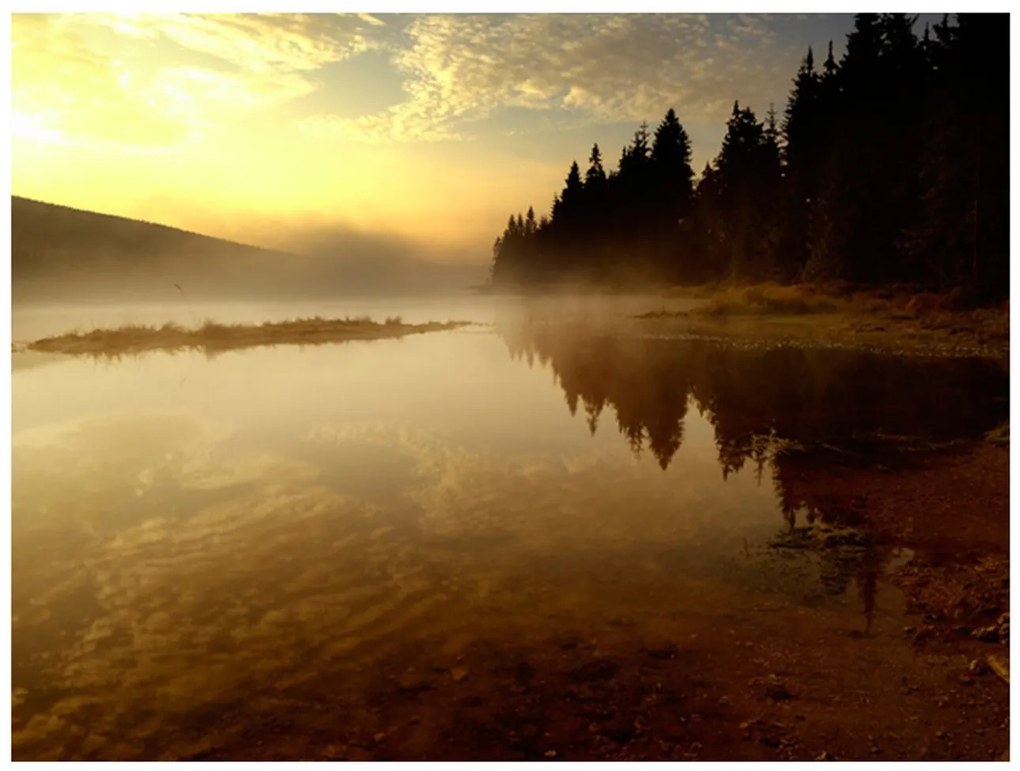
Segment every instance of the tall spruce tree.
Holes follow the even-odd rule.
[[[674,112],[670,107],[655,132],[650,154],[649,180],[650,186],[649,219],[648,227],[653,240],[652,257],[660,276],[667,278],[680,278],[683,274],[682,260],[686,257],[681,237],[681,222],[689,216],[693,193],[693,172],[690,165],[691,150],[689,137]]]

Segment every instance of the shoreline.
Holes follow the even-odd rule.
[[[963,307],[952,294],[912,293],[904,290],[880,289],[857,291],[843,288],[808,285],[758,284],[740,287],[718,287],[675,288],[666,294],[662,308],[634,316],[633,321],[660,332],[724,338],[728,341],[821,347],[844,347],[888,354],[1009,359],[1009,303],[973,308]],[[670,300],[703,301],[693,309],[671,310],[666,305]]]
[[[623,317],[601,319],[600,324],[616,324],[610,331],[719,340],[731,344],[767,344],[812,347],[843,347],[891,354],[1009,359],[1009,301],[981,305],[970,304],[956,293],[926,293],[903,286],[868,288],[812,284],[711,284],[688,286],[653,284],[614,287],[564,282],[530,286],[502,286],[472,287],[478,296],[519,298],[523,303],[550,303],[554,310],[557,300],[582,300],[596,305],[601,297],[609,301],[625,298],[641,299],[645,307]]]

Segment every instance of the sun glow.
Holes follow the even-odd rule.
[[[61,131],[48,123],[52,120],[47,120],[46,116],[13,111],[11,115],[11,132],[14,137],[37,142],[64,143],[65,139]]]

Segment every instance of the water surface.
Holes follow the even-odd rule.
[[[589,307],[574,306],[551,322],[508,299],[478,298],[440,314],[436,305],[392,307],[409,322],[469,316],[481,325],[406,339],[236,351],[218,355],[157,353],[115,360],[18,355],[13,381],[13,741],[15,758],[329,757],[391,740],[412,757],[442,757],[422,699],[464,679],[491,688],[474,719],[484,727],[498,711],[499,666],[518,657],[646,650],[708,638],[717,646],[753,618],[757,636],[795,629],[807,639],[838,631],[892,646],[904,624],[903,597],[883,580],[889,566],[910,556],[894,544],[795,555],[773,548],[776,535],[826,514],[827,502],[800,490],[796,481],[811,464],[873,462],[884,449],[979,436],[1007,415],[1008,374],[993,362],[895,358],[844,351],[728,348],[702,341],[625,337],[587,323]],[[52,333],[53,318],[39,312],[15,320],[15,337]],[[243,320],[265,309],[243,308],[224,320]]]

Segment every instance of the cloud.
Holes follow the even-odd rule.
[[[374,15],[367,13],[358,13],[356,17],[372,26],[385,26],[386,23]]]
[[[107,132],[119,140],[145,137],[157,144],[196,138],[237,113],[278,106],[314,94],[319,111],[295,120],[300,130],[313,137],[370,143],[455,140],[487,133],[502,110],[517,108],[571,123],[583,120],[606,123],[656,120],[668,106],[675,106],[683,122],[724,122],[734,97],[764,112],[769,101],[780,101],[801,51],[782,18],[757,15],[570,14],[373,16],[369,14],[238,14],[232,15],[74,14],[37,17],[14,16],[14,108],[48,129],[92,135]],[[354,116],[333,113],[322,106],[334,96],[320,75],[324,68],[370,50],[385,51],[402,80],[405,99],[380,111]],[[138,65],[138,59],[156,63],[147,69]],[[55,126],[53,112],[63,116]]]
[[[302,128],[312,133],[365,142],[452,140],[478,133],[479,125],[507,106],[555,113],[575,122],[579,115],[596,122],[655,120],[669,105],[675,106],[684,121],[724,121],[734,98],[759,102],[764,94],[780,97],[796,53],[782,48],[769,16],[625,15],[554,15],[501,16],[435,15],[415,17],[404,31],[407,44],[393,51],[393,62],[405,78],[406,101],[378,113],[354,118],[320,115],[303,121]]]
[[[98,15],[95,22],[128,36],[153,39],[163,37],[191,51],[206,54],[229,64],[251,71],[309,71],[367,50],[373,45],[359,30],[373,24],[359,17],[341,16],[330,17],[328,26],[321,17],[305,14],[265,14],[213,15],[180,14],[166,15],[141,14]]]
[[[374,45],[359,31],[373,26],[367,21],[352,17],[321,18],[304,15],[163,15],[72,14],[36,16],[16,15],[13,20],[13,104],[22,136],[48,141],[72,141],[84,146],[167,147],[200,140],[210,132],[226,129],[232,121],[258,110],[268,110],[313,92],[317,86],[311,77],[319,68],[369,49]]]

